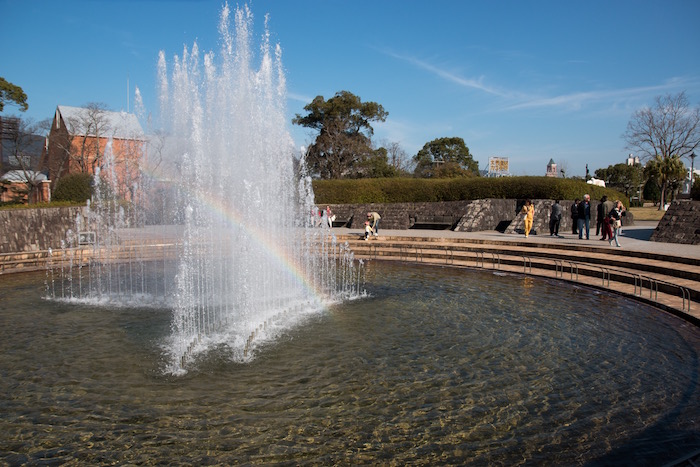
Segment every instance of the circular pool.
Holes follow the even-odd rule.
[[[257,348],[252,362],[238,362],[224,345],[201,356],[187,376],[174,377],[164,373],[162,343],[170,331],[170,310],[147,308],[106,308],[45,300],[43,274],[3,276],[0,286],[0,464],[224,464],[351,465],[364,464],[543,465],[664,464],[700,448],[699,329],[671,315],[613,294],[530,277],[480,271],[372,262],[368,267],[366,288],[371,297],[346,303],[307,317],[304,322]]]

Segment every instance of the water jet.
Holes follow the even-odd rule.
[[[117,178],[111,143],[105,148],[105,167],[95,175],[95,194],[84,215],[76,220],[76,231],[67,232],[60,263],[62,281],[57,286],[52,264],[50,293],[53,298],[98,302],[110,306],[141,306],[146,303],[173,308],[172,333],[163,346],[171,357],[167,372],[180,373],[195,354],[224,342],[246,359],[259,340],[265,323],[281,313],[294,314],[285,321],[290,326],[307,314],[321,311],[329,304],[361,295],[361,271],[346,244],[338,244],[327,229],[315,228],[307,214],[314,204],[310,178],[304,174],[303,158],[293,146],[285,113],[286,91],[280,49],[269,42],[269,32],[264,33],[258,58],[252,41],[253,15],[247,6],[232,11],[225,5],[220,18],[221,51],[201,54],[196,43],[168,62],[163,51],[159,58],[160,127],[145,152],[144,174],[129,206],[115,198]],[[90,232],[96,240],[88,246],[90,262],[86,272],[77,250],[78,232]],[[152,245],[162,245],[162,255],[147,251]]]

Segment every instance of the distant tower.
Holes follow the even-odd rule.
[[[640,164],[640,160],[638,156],[636,157],[632,155],[634,154],[629,154],[628,158],[627,159],[627,165],[630,166]]]
[[[546,176],[549,177],[558,177],[557,164],[552,160],[554,159],[550,159],[549,164],[548,162],[547,167]]]

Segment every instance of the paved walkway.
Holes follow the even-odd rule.
[[[560,238],[550,236],[548,232],[544,235],[530,235],[527,239],[523,235],[507,234],[496,231],[464,232],[456,232],[449,230],[392,230],[384,229],[380,228],[380,236],[440,238],[450,239],[456,238],[479,239],[489,241],[503,241],[516,243],[525,242],[536,244],[558,245],[563,246],[568,245],[579,248],[588,247],[618,249],[614,246],[609,246],[607,241],[600,241],[599,236],[595,236],[595,226],[592,230],[590,240],[579,240],[577,235],[573,235],[569,232],[560,232]],[[685,245],[669,243],[655,242],[648,240],[659,222],[653,221],[637,221],[634,226],[625,227],[619,239],[622,249],[627,250],[690,258],[700,259],[700,245]],[[363,235],[364,231],[359,229],[336,228],[332,229],[337,235],[348,234]]]

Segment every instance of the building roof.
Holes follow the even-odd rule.
[[[37,135],[23,135],[20,148],[17,148],[17,141],[9,139],[0,139],[0,154],[2,158],[2,162],[5,168],[11,168],[20,165],[16,158],[17,156],[22,157],[28,157],[32,160],[24,162],[26,167],[30,164],[35,164],[39,161],[46,142],[46,137]]]
[[[11,170],[6,173],[0,177],[0,181],[9,182],[26,182],[30,180],[37,182],[47,180],[47,176],[42,173],[33,171]]]
[[[136,115],[122,111],[116,112],[104,110],[100,110],[100,119],[104,119],[105,127],[109,129],[109,133],[103,136],[108,137],[112,137],[120,139],[135,139],[140,140],[144,139],[144,132],[136,116]],[[84,135],[87,131],[81,127],[81,122],[89,121],[91,109],[78,107],[59,105],[57,110],[63,118],[64,122],[70,122],[74,127],[70,130]],[[86,136],[96,136],[94,134]]]

